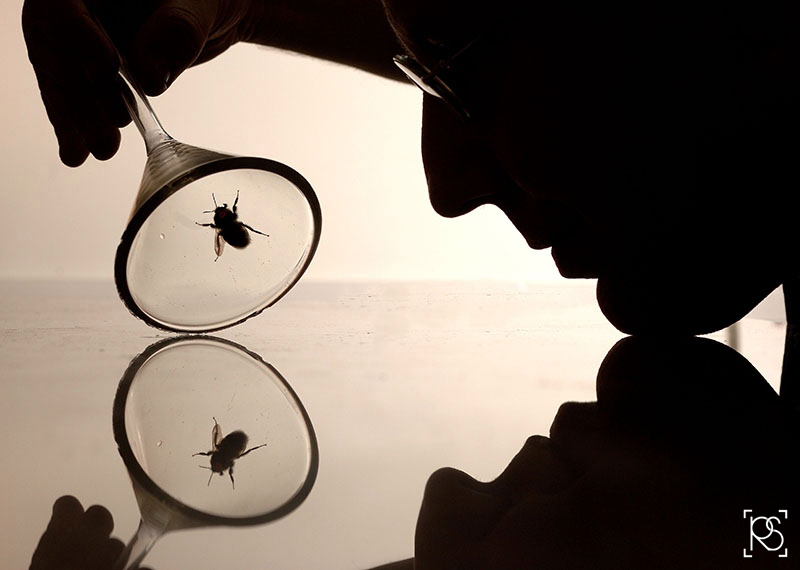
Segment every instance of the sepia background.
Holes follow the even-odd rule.
[[[151,101],[167,132],[183,142],[235,154],[260,156],[286,163],[304,175],[315,189],[323,210],[323,232],[318,252],[304,279],[271,312],[225,333],[279,368],[303,399],[320,437],[321,466],[318,483],[307,502],[289,518],[264,528],[203,530],[167,536],[146,562],[154,568],[364,568],[413,554],[413,528],[427,475],[442,465],[455,465],[484,480],[494,478],[532,433],[545,433],[561,402],[594,399],[594,376],[605,353],[621,335],[606,322],[595,305],[592,281],[568,282],[559,277],[548,251],[533,252],[496,207],[483,207],[460,219],[441,219],[429,205],[419,147],[421,96],[418,89],[332,64],[254,46],[239,45],[213,61],[186,72],[167,93]],[[4,79],[0,86],[0,163],[3,218],[0,245],[0,412],[6,431],[0,490],[0,557],[9,568],[25,568],[59,494],[74,493],[82,502],[108,505],[117,520],[116,534],[126,540],[136,528],[136,506],[111,434],[111,404],[117,382],[131,359],[163,334],[134,319],[117,298],[112,279],[114,253],[129,215],[145,162],[143,142],[132,125],[124,129],[121,151],[106,163],[90,159],[77,170],[62,166],[26,53],[19,22],[21,1],[5,0],[0,7],[0,50]],[[783,336],[781,300],[778,294],[734,331],[718,332],[713,338],[737,345],[774,386],[778,383]]]

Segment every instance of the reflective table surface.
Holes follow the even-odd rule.
[[[305,407],[319,439],[319,472],[307,500],[285,518],[260,526],[202,528],[166,534],[144,561],[151,568],[312,569],[364,569],[414,555],[414,530],[426,480],[438,467],[455,466],[486,482],[498,476],[531,434],[547,434],[561,403],[595,400],[598,368],[612,346],[623,336],[606,322],[596,306],[592,282],[556,284],[459,282],[381,283],[338,283],[302,282],[278,304],[255,319],[216,335],[245,347],[280,373]],[[26,568],[57,497],[71,493],[86,506],[97,503],[109,508],[115,519],[115,535],[126,541],[134,532],[139,516],[127,471],[118,453],[112,431],[112,407],[117,387],[130,362],[154,343],[175,336],[152,329],[129,314],[119,300],[113,282],[0,282],[0,414],[4,428],[0,520],[0,554],[7,568]],[[743,352],[773,387],[778,385],[784,331],[779,323],[745,318],[737,334]],[[731,337],[724,331],[711,336],[724,344]],[[210,435],[212,420],[201,428]],[[197,470],[203,485],[207,475]],[[211,484],[228,483],[227,476]]]

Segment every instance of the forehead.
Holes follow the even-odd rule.
[[[434,49],[438,47],[461,45],[486,29],[487,21],[518,3],[508,0],[499,0],[493,3],[479,3],[457,2],[453,0],[383,0],[387,16],[399,40],[415,56],[419,50]]]
[[[451,0],[383,0],[387,16],[400,42],[410,54],[424,61],[433,58],[445,59],[480,36],[490,33],[494,44],[506,44],[504,59],[527,60],[531,54],[537,54],[537,59],[562,57],[559,51],[592,53],[621,43],[641,47],[641,37],[651,37],[658,34],[656,28],[671,29],[675,23],[667,24],[663,13],[660,18],[652,18],[643,7],[637,10],[624,9],[620,6],[602,4],[581,6],[579,10],[574,6],[516,0],[496,0],[492,2],[470,3]]]

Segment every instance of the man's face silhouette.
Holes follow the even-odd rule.
[[[794,244],[787,177],[797,146],[792,133],[799,121],[774,94],[786,92],[783,82],[789,69],[780,61],[779,33],[772,21],[744,32],[720,17],[697,13],[691,19],[677,9],[656,14],[649,7],[633,12],[601,6],[578,12],[560,8],[494,4],[492,15],[469,11],[456,2],[384,2],[398,35],[412,55],[430,69],[445,59],[449,63],[439,74],[473,112],[467,123],[438,99],[426,94],[423,109],[422,150],[432,206],[443,216],[460,216],[485,203],[500,207],[533,249],[549,248],[563,276],[597,278],[600,307],[614,324],[628,333],[673,332],[698,334],[718,329],[738,320],[791,273]]]

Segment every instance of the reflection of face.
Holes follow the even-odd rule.
[[[432,205],[443,216],[459,216],[485,203],[500,207],[533,248],[549,248],[564,277],[598,277],[599,301],[610,320],[627,332],[674,331],[698,333],[720,328],[739,318],[786,277],[795,239],[790,233],[787,175],[798,147],[792,134],[799,122],[769,101],[783,72],[769,42],[728,41],[713,27],[675,13],[614,15],[606,8],[567,14],[527,2],[511,10],[525,13],[502,24],[458,59],[450,73],[454,83],[477,109],[475,122],[466,125],[437,99],[425,95],[423,118],[423,155]],[[384,1],[399,37],[418,60],[429,65],[451,54],[491,27],[491,18],[450,2]],[[742,66],[736,58],[741,46],[755,54],[752,66]],[[494,8],[499,14],[508,2]]]
[[[442,469],[432,475],[425,490],[416,532],[415,567],[420,570],[447,568],[506,570],[525,568],[595,569],[616,568],[751,568],[752,559],[742,559],[746,531],[742,519],[742,510],[793,509],[800,501],[796,487],[798,471],[793,457],[786,452],[797,438],[795,419],[781,404],[777,395],[755,369],[732,349],[708,339],[684,338],[674,341],[627,338],[616,345],[602,364],[597,381],[598,402],[563,404],[551,426],[550,437],[532,437],[496,480],[484,484],[455,469]],[[789,545],[797,534],[785,524],[780,527]]]
[[[668,480],[664,476],[673,466],[666,455],[638,465],[621,454],[605,457],[587,470],[576,470],[559,454],[558,443],[543,437],[532,437],[496,481],[481,484],[460,471],[445,469],[438,471],[429,479],[417,527],[415,561],[417,569],[467,568],[471,570],[517,570],[525,568],[593,569],[620,568],[694,568],[705,560],[705,553],[685,552],[688,540],[708,523],[702,512],[691,513],[691,505],[697,506],[688,474]],[[672,550],[671,559],[689,564],[664,564],[661,549]],[[701,533],[711,543],[716,541],[707,531]],[[730,557],[718,552],[717,563]]]

